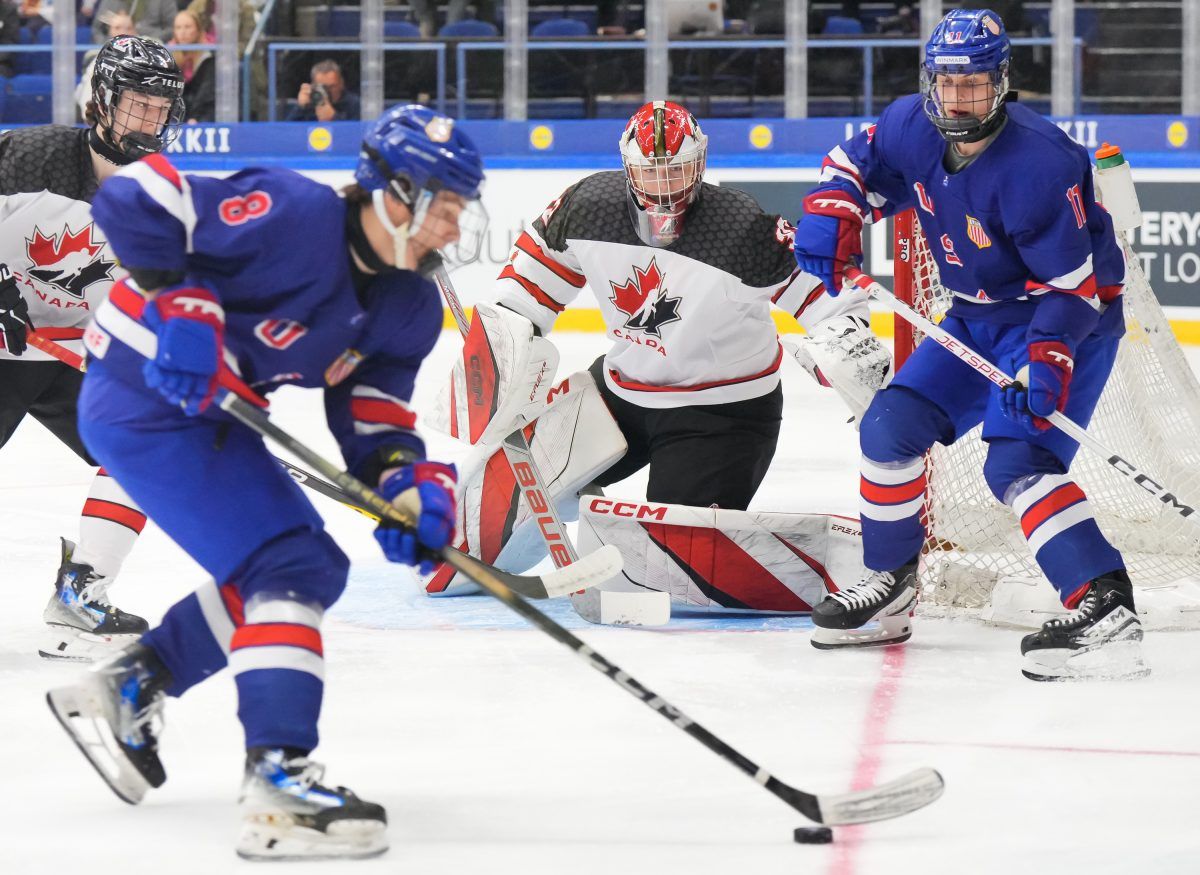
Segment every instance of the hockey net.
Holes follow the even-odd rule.
[[[924,609],[978,609],[985,620],[1033,626],[1058,608],[1052,588],[1044,580],[1011,511],[991,494],[982,475],[985,450],[978,427],[947,448],[936,444],[926,459],[928,488],[923,509],[928,531],[919,565]],[[1124,304],[1127,327],[1114,368],[1088,430],[1107,446],[1131,459],[1190,505],[1200,499],[1200,387],[1131,248],[1123,242],[1127,264]],[[1161,628],[1200,628],[1200,525],[1178,515],[1085,448],[1079,449],[1070,472],[1089,498],[1102,531],[1124,556],[1146,625]],[[942,285],[917,218],[911,210],[895,218],[894,257],[897,295],[936,323],[946,311],[953,297]],[[895,325],[897,367],[902,364],[924,337],[897,315]]]

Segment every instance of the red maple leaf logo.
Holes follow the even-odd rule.
[[[88,223],[79,233],[72,233],[67,226],[60,238],[56,233],[46,237],[36,226],[33,238],[26,240],[28,257],[34,266],[45,267],[57,264],[73,253],[81,253],[86,255],[86,260],[92,260],[101,250],[103,245],[92,241],[92,224]]]
[[[662,277],[656,265],[656,260],[652,259],[651,263],[645,271],[638,267],[634,267],[635,276],[634,281],[628,281],[620,286],[610,281],[614,293],[611,300],[618,309],[629,315],[633,315],[640,311],[649,296],[658,289],[662,281]]]

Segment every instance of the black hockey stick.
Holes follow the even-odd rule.
[[[782,782],[602,656],[577,637],[523,599],[509,581],[523,579],[505,574],[451,548],[444,548],[442,557],[521,617],[582,657],[587,663],[715,753],[732,763],[798,812],[818,823],[837,825],[871,822],[895,817],[920,809],[940,797],[945,784],[935,769],[921,768],[886,784],[865,791],[820,796],[800,790]],[[276,443],[311,466],[371,511],[410,526],[412,518],[273,423],[265,412],[227,390],[221,400],[221,407],[253,430]],[[571,572],[584,564],[582,560],[555,573]]]

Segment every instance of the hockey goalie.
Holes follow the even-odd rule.
[[[615,543],[625,559],[625,573],[575,602],[602,600],[582,615],[595,622],[665,623],[672,603],[702,608],[806,613],[841,581],[853,582],[861,572],[861,536],[856,521],[831,516],[746,512],[775,453],[783,407],[780,374],[784,353],[771,314],[772,304],[794,316],[809,333],[790,351],[819,382],[834,388],[860,414],[888,373],[890,356],[870,331],[866,298],[852,293],[831,297],[817,278],[796,269],[792,227],[783,218],[766,213],[744,192],[703,182],[707,140],[694,116],[678,104],[656,101],[641,107],[619,138],[624,171],[595,173],[567,189],[521,234],[499,278],[495,304],[479,305],[435,418],[447,432],[478,447],[460,490],[458,548],[510,570],[526,570],[546,556],[570,555],[570,544],[561,544],[554,521],[580,519],[580,550]],[[595,294],[613,347],[589,368],[550,388],[559,358],[547,336],[556,318],[586,284]],[[648,467],[646,502],[603,497],[601,489]],[[444,566],[426,584],[431,596],[471,591]],[[499,444],[518,428],[531,458],[518,464]]]

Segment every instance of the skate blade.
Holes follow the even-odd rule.
[[[345,820],[332,822],[324,832],[297,825],[290,817],[264,814],[248,816],[245,820],[236,848],[237,855],[243,859],[262,861],[298,861],[371,858],[382,855],[389,849],[385,824],[375,820]]]
[[[912,636],[912,618],[906,613],[883,618],[856,629],[844,630],[814,627],[810,642],[814,648],[822,650],[831,650],[849,647],[861,647],[878,646],[903,643]]]
[[[106,721],[97,715],[102,714],[102,707],[87,690],[79,687],[65,687],[48,691],[46,701],[56,718],[81,752],[112,791],[123,801],[131,805],[140,803],[150,786],[137,770],[128,765]]]
[[[99,635],[81,630],[75,627],[62,624],[47,624],[47,628],[43,636],[43,644],[37,651],[42,658],[88,663],[104,658],[135,642],[141,637],[137,634]]]
[[[1143,657],[1140,639],[1109,643],[1092,649],[1080,651],[1056,650],[1035,651],[1037,658],[1030,654],[1025,655],[1022,673],[1027,679],[1045,682],[1062,682],[1120,680],[1129,680],[1147,677],[1152,673]]]

